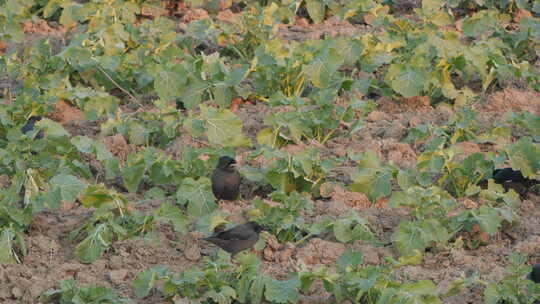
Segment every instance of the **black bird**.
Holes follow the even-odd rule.
[[[40,116],[31,116],[28,120],[26,124],[20,129],[23,134],[25,134],[28,132],[33,130],[35,126],[36,122],[40,121],[43,118]],[[43,133],[41,130],[36,136],[37,139],[39,139],[43,138]]]
[[[236,163],[235,159],[228,156],[222,156],[219,160],[217,166],[213,172],[212,177],[211,175],[212,189],[213,193],[216,198],[222,200],[233,200],[237,198],[239,194],[239,189],[241,177],[239,173],[235,167]]]
[[[526,178],[520,170],[514,170],[509,167],[505,167],[507,168],[495,169],[492,174],[492,177],[495,183],[500,184],[504,187],[505,191],[512,189],[516,191],[521,197],[521,198],[525,198],[530,188],[540,183],[540,181],[533,179]],[[479,184],[481,188],[487,188],[487,180],[482,180]]]
[[[507,181],[519,182],[521,183],[526,182],[531,180],[529,179],[524,177],[521,171],[517,170],[513,170],[512,168],[508,167],[507,168],[497,169],[496,168],[493,172],[493,178],[496,183],[501,184]]]
[[[251,248],[259,239],[259,234],[264,228],[257,223],[252,221],[244,224],[238,225],[228,230],[215,233],[212,236],[202,239],[218,246],[229,253],[233,256],[242,251]]]
[[[532,272],[527,275],[527,279],[529,279],[536,283],[540,283],[540,263],[533,265]]]

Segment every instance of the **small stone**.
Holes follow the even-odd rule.
[[[18,299],[22,297],[23,295],[23,291],[18,287],[13,287],[11,291],[12,294],[14,298]]]
[[[128,273],[128,270],[124,269],[119,269],[121,270],[114,270],[109,272],[109,275],[111,282],[118,285],[124,283],[124,279],[125,279]]]

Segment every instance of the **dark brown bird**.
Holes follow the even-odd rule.
[[[236,163],[235,159],[228,156],[222,156],[219,160],[217,166],[213,172],[212,177],[211,175],[212,189],[213,193],[216,198],[222,200],[234,200],[238,197],[239,193],[239,189],[241,177],[239,173],[235,167]]]
[[[540,263],[533,265],[531,273],[528,274],[527,278],[531,280],[536,283],[540,283]]]
[[[247,223],[236,226],[228,230],[219,232],[209,237],[202,239],[218,246],[229,253],[233,256],[240,252],[253,246],[259,239],[259,234],[264,228],[255,222],[247,222]]]
[[[23,134],[25,134],[28,132],[33,130],[35,126],[36,122],[40,121],[43,118],[40,116],[31,116],[28,120],[26,124],[20,129]],[[36,135],[36,139],[39,139],[43,138],[43,131],[41,131]]]

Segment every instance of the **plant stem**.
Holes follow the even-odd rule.
[[[116,87],[126,94],[133,100],[142,108],[143,106],[139,99],[132,94],[115,81],[105,70],[98,66],[98,70],[102,72]]]

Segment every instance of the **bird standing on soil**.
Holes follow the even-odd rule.
[[[240,252],[253,246],[259,239],[259,234],[264,228],[255,222],[247,222],[247,223],[236,226],[228,230],[219,232],[209,237],[202,239],[218,246],[229,253],[233,256]]]
[[[527,278],[531,280],[536,283],[540,283],[540,263],[533,265],[533,267],[531,273],[528,274]]]
[[[222,156],[219,160],[217,166],[213,172],[212,177],[211,175],[212,189],[213,193],[216,198],[222,200],[234,200],[238,197],[239,193],[239,189],[241,177],[235,166],[237,163],[234,159],[228,156]]]

